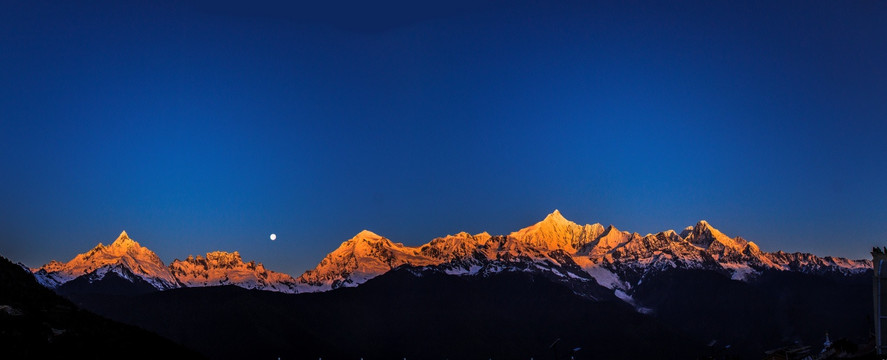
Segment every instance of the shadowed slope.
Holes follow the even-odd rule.
[[[455,277],[432,271],[421,272],[414,268],[398,268],[359,287],[309,294],[280,294],[229,287],[179,289],[129,298],[125,300],[142,310],[135,312],[115,301],[84,299],[85,304],[114,318],[140,325],[194,346],[213,358],[273,357],[319,358],[386,358],[433,359],[544,358],[550,355],[548,346],[559,337],[564,348],[583,347],[588,354],[605,358],[639,358],[662,355],[664,350],[672,358],[683,358],[699,352],[700,344],[677,335],[653,318],[641,314],[620,301],[592,301],[576,295],[567,288],[537,275],[518,272],[497,273],[487,277]]]
[[[4,358],[15,359],[48,358],[74,358],[107,359],[124,357],[141,359],[156,358],[198,358],[197,354],[155,334],[130,326],[111,321],[79,308],[70,302],[37,283],[33,276],[26,270],[0,257],[0,347]],[[123,308],[129,305],[120,304]]]

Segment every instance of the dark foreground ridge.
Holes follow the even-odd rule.
[[[667,270],[647,279],[636,289],[635,299],[642,308],[656,309],[646,315],[619,299],[594,299],[576,294],[570,287],[538,273],[505,272],[482,276],[449,276],[439,271],[403,266],[354,288],[343,288],[324,293],[286,294],[243,289],[235,286],[178,289],[139,295],[111,296],[105,293],[82,293],[70,295],[75,301],[111,318],[138,325],[185,344],[215,359],[257,358],[338,359],[549,359],[555,354],[549,346],[558,338],[560,356],[577,347],[576,359],[629,359],[646,358],[669,359],[761,359],[767,350],[788,346],[809,345],[814,353],[819,353],[827,331],[834,341],[843,339],[856,344],[865,344],[869,340],[871,273],[828,276],[775,271],[767,272],[749,282],[731,280],[728,274],[704,270]]]
[[[82,309],[37,283],[32,275],[21,267],[0,256],[0,353],[4,359],[40,359],[63,358],[114,359],[203,358],[199,354],[160,336],[130,325],[126,325],[106,319]]]
[[[548,359],[557,351],[564,356],[568,350],[580,347],[588,356],[601,359],[658,358],[688,359],[704,350],[704,344],[677,333],[653,317],[641,314],[622,301],[593,301],[573,293],[569,288],[540,276],[519,272],[500,273],[489,277],[459,277],[409,268],[399,268],[355,288],[344,288],[329,292],[293,295],[242,289],[234,286],[178,289],[144,295],[115,297],[83,295],[77,300],[110,317],[141,326],[187,344],[216,359],[260,358],[335,359],[524,359]],[[557,339],[561,339],[556,350],[548,347]]]

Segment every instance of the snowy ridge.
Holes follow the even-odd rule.
[[[244,263],[241,258],[240,254],[236,251],[229,253],[221,251],[206,253],[206,257],[200,256],[189,256],[184,260],[174,260],[169,266],[170,271],[182,285],[189,287],[202,286],[235,285],[249,289],[254,289],[292,293],[296,291],[296,283],[294,278],[287,274],[267,270],[263,264],[252,261]]]
[[[124,230],[113,243],[106,246],[101,243],[86,253],[79,254],[67,263],[53,261],[33,271],[39,283],[52,287],[55,287],[78,277],[99,271],[97,279],[102,278],[105,272],[125,267],[133,274],[146,281],[159,290],[171,289],[179,287],[179,283],[155,253],[129,238]],[[127,274],[117,273],[125,278]]]
[[[363,230],[352,238],[342,243],[339,248],[330,253],[319,263],[315,269],[307,271],[297,279],[303,285],[312,287],[314,291],[327,290],[344,286],[355,286],[401,265],[425,266],[433,264],[434,260],[420,254],[418,248],[409,247],[399,243],[395,243],[368,230]]]
[[[514,236],[492,236],[487,233],[472,235],[464,232],[435,239],[418,247],[411,247],[396,243],[369,231],[364,230],[329,254],[313,269],[307,271],[297,279],[303,291],[323,291],[340,287],[356,286],[372,278],[402,265],[437,269],[452,275],[466,275],[485,274],[508,270],[532,270],[557,271],[563,276],[571,275],[578,278],[588,278],[564,251],[555,246],[531,245]],[[573,271],[559,271],[555,268],[573,266]],[[548,236],[539,241],[559,241],[555,238]],[[536,232],[530,232],[533,237]]]
[[[735,280],[748,280],[766,270],[826,273],[857,274],[872,268],[871,261],[817,256],[806,253],[764,252],[754,243],[739,237],[730,238],[703,220],[679,233],[671,230],[643,236],[599,224],[580,225],[568,220],[557,209],[540,222],[506,235],[491,235],[485,232],[473,235],[463,232],[434,239],[425,244],[414,247],[395,242],[367,230],[362,231],[323,258],[317,266],[298,277],[271,271],[255,261],[243,262],[239,253],[218,251],[174,261],[167,267],[154,253],[135,242],[124,232],[109,246],[99,245],[65,263],[54,261],[32,271],[41,284],[53,288],[80,276],[89,275],[89,281],[101,279],[109,271],[124,277],[137,276],[160,290],[182,287],[235,285],[247,288],[291,293],[324,291],[341,287],[354,287],[398,267],[407,266],[459,276],[484,276],[505,271],[533,272],[568,283],[575,289],[586,289],[596,283],[626,298],[647,274],[669,269],[702,269],[723,272]]]
[[[50,288],[55,288],[76,278],[84,276],[90,283],[101,280],[109,273],[114,273],[124,279],[135,281],[134,276],[147,282],[158,290],[165,290],[181,287],[228,285],[235,285],[249,289],[255,289],[293,293],[297,292],[295,280],[289,275],[268,270],[262,264],[252,261],[244,264],[238,252],[229,253],[218,251],[206,254],[206,258],[189,256],[186,260],[175,260],[167,267],[155,253],[131,239],[125,231],[110,245],[106,246],[101,243],[86,253],[79,254],[66,263],[53,260],[39,268],[31,269],[39,283]]]
[[[437,269],[451,275],[482,275],[502,271],[532,271],[553,274],[561,278],[585,281],[593,279],[601,285],[611,289],[629,290],[648,273],[674,268],[715,270],[729,273],[734,280],[745,280],[767,269],[783,271],[857,273],[863,272],[871,267],[871,261],[817,256],[805,253],[762,252],[756,244],[739,237],[730,238],[703,220],[679,233],[669,230],[644,236],[619,230],[613,224],[605,228],[600,224],[580,225],[566,219],[557,209],[537,223],[504,236],[492,236],[487,233],[472,235],[464,232],[435,239],[418,247],[405,246],[365,230],[328,255],[313,269],[308,271],[297,279],[304,291],[322,291],[343,286],[355,286],[401,265]]]

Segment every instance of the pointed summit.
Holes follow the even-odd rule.
[[[699,220],[695,225],[684,228],[679,235],[683,238],[686,239],[692,235],[693,235],[693,238],[697,238],[701,235],[707,235],[710,237],[715,234],[719,234],[723,235],[718,230],[713,227],[705,220]]]
[[[628,242],[631,238],[630,234],[621,231],[612,224],[606,227],[597,239],[588,243],[592,246],[583,250],[592,255],[602,255]]]
[[[713,249],[717,249],[723,246],[741,252],[747,244],[747,241],[739,237],[735,238],[731,238],[712,226],[706,220],[701,220],[688,232],[686,229],[682,234],[686,233],[684,240],[695,246],[705,249],[709,249],[714,242],[719,244]]]
[[[561,224],[565,223],[569,223],[570,221],[565,218],[559,211],[558,209],[555,209],[552,213],[548,214],[543,221],[544,222],[552,222]]]
[[[125,230],[121,232],[121,233],[118,237],[111,245],[112,246],[121,246],[133,243],[137,244],[136,242],[129,237]]]
[[[378,239],[382,239],[383,237],[371,231],[364,229],[354,236],[352,239],[372,239],[374,240]]]
[[[699,235],[705,234],[709,235],[713,237],[718,237],[725,236],[720,231],[716,229],[712,226],[705,220],[699,220],[697,224],[692,228],[692,233]]]
[[[102,271],[118,271],[112,269],[125,268],[134,275],[143,279],[159,290],[174,288],[179,286],[176,280],[156,254],[132,240],[124,230],[111,245],[105,246],[100,243],[93,249],[85,253],[79,254],[69,261],[61,265],[51,263],[42,267],[48,275],[56,279],[56,283],[60,285],[79,276],[103,269]]]
[[[562,249],[572,253],[579,244],[584,242],[588,236],[583,233],[584,227],[564,218],[558,210],[554,210],[541,221],[535,224],[511,233],[509,237],[517,240],[522,243],[548,250]]]

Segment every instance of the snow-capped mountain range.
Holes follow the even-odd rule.
[[[244,264],[238,252],[229,253],[220,251],[211,252],[204,256],[189,256],[184,260],[175,260],[167,267],[155,253],[131,239],[124,230],[113,243],[107,246],[100,243],[88,252],[78,255],[66,263],[54,261],[32,270],[38,282],[50,288],[54,288],[84,275],[91,282],[103,279],[109,272],[131,281],[133,275],[160,290],[182,287],[225,285],[235,285],[250,289],[290,292],[296,292],[295,280],[289,275],[268,270],[260,263],[250,262]]]
[[[34,269],[34,273],[41,284],[53,288],[81,276],[93,274],[96,279],[102,279],[107,271],[118,272],[123,266],[133,274],[143,279],[156,288],[162,290],[180,287],[179,283],[155,253],[129,238],[125,231],[111,244],[106,246],[100,243],[88,252],[76,256],[65,264],[54,260],[38,269]]]
[[[221,251],[215,251],[206,254],[206,258],[199,255],[197,257],[189,256],[184,260],[175,260],[169,265],[169,269],[174,277],[185,287],[224,285],[235,285],[250,289],[256,289],[286,292],[296,292],[296,280],[290,275],[268,270],[260,263],[253,261],[246,263],[242,261],[240,254],[236,251],[229,253]]]
[[[703,220],[679,233],[670,230],[644,236],[619,230],[612,225],[605,227],[600,224],[580,225],[568,220],[557,209],[540,222],[507,235],[492,236],[486,233],[471,235],[465,232],[434,239],[429,243],[416,247],[405,246],[364,230],[324,258],[316,268],[308,271],[297,279],[301,288],[324,290],[344,286],[354,286],[402,265],[409,265],[442,271],[452,275],[485,274],[502,271],[530,271],[546,273],[569,281],[587,281],[592,278],[600,285],[617,291],[617,296],[624,294],[651,272],[672,268],[715,270],[729,274],[734,280],[745,280],[769,268],[780,271],[858,273],[871,268],[870,260],[852,260],[834,257],[819,257],[806,253],[763,252],[756,244],[740,237],[730,238]]]
[[[847,274],[859,273],[871,268],[871,261],[817,256],[806,253],[763,252],[756,244],[739,237],[730,238],[703,220],[679,233],[671,230],[643,236],[600,224],[582,225],[567,220],[556,210],[540,222],[507,235],[476,234],[460,233],[434,239],[428,243],[414,247],[395,242],[367,230],[362,231],[322,259],[318,265],[295,279],[289,275],[268,270],[260,263],[244,263],[238,253],[215,252],[172,262],[168,267],[151,251],[132,240],[124,232],[109,246],[100,245],[66,263],[54,261],[32,271],[44,286],[55,287],[80,276],[88,275],[97,280],[109,271],[121,274],[122,267],[160,290],[183,287],[226,285],[291,293],[324,291],[341,287],[355,286],[400,266],[408,266],[426,271],[439,271],[450,275],[479,276],[505,271],[535,272],[575,284],[596,283],[612,290],[616,296],[631,303],[627,293],[649,273],[672,268],[713,270],[728,274],[735,280],[747,280],[768,269],[812,273],[833,272]]]

